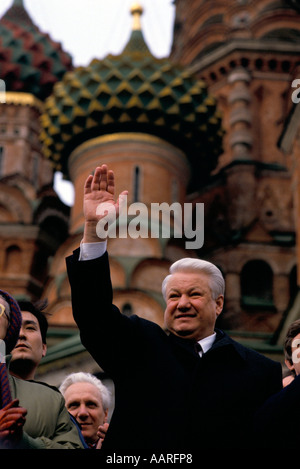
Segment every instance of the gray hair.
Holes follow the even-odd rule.
[[[179,272],[202,272],[210,277],[210,286],[212,297],[215,301],[220,295],[224,296],[225,288],[225,282],[222,274],[219,268],[210,262],[201,259],[189,258],[184,258],[175,262],[171,265],[169,270],[170,274],[163,280],[162,285],[162,291],[164,299],[166,300],[166,291],[167,285],[173,274]]]
[[[73,384],[82,382],[83,383],[87,382],[95,386],[99,390],[101,395],[102,403],[104,410],[106,410],[109,408],[111,400],[111,394],[107,387],[103,385],[101,381],[93,375],[89,373],[82,372],[72,373],[66,377],[59,388],[64,397],[67,388]]]

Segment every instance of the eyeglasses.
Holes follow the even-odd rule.
[[[0,319],[5,313],[5,315],[7,318],[9,322],[9,315],[7,313],[4,305],[0,303]]]

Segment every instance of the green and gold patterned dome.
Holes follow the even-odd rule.
[[[23,5],[23,0],[14,0],[12,5],[0,19],[0,78],[5,81],[6,91],[13,92],[18,91],[32,94],[38,99],[43,100],[51,94],[54,84],[63,78],[65,73],[73,68],[71,56],[62,49],[61,44],[52,40],[48,34],[41,32],[39,28],[35,25]]]
[[[191,161],[193,169],[208,173],[216,166],[218,156],[221,152],[222,140],[221,118],[214,98],[208,95],[205,83],[197,79],[187,71],[165,59],[156,59],[150,52],[144,40],[139,21],[142,12],[141,7],[133,7],[131,11],[134,19],[134,26],[129,42],[120,55],[116,56],[109,55],[102,60],[95,59],[86,67],[78,67],[74,71],[66,73],[62,81],[55,85],[52,95],[47,99],[42,120],[43,130],[41,136],[45,155],[51,159],[56,169],[62,171],[68,178],[68,157],[74,148],[87,140],[101,135],[119,132],[142,132],[158,136],[183,149]]]

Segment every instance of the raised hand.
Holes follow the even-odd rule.
[[[98,430],[97,435],[99,439],[96,446],[96,449],[101,449],[103,441],[106,435],[109,425],[110,424],[106,422],[104,423],[98,427]]]
[[[96,230],[97,223],[105,216],[105,210],[99,210],[100,204],[105,204],[109,209],[109,205],[114,212],[118,217],[121,198],[129,192],[123,191],[116,201],[115,198],[115,182],[113,170],[108,170],[107,165],[103,164],[102,166],[96,168],[94,174],[89,176],[85,182],[84,191],[84,199],[83,208],[85,220],[85,225],[83,242],[96,242],[100,240]]]

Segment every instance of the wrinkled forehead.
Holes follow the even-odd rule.
[[[171,288],[190,288],[198,286],[204,287],[202,288],[210,287],[210,277],[206,273],[197,271],[178,271],[170,276],[170,278],[167,284],[167,291]]]
[[[84,401],[92,400],[98,402],[102,404],[102,396],[100,391],[94,384],[87,382],[82,382],[78,381],[69,385],[65,392],[65,401],[75,400]]]

